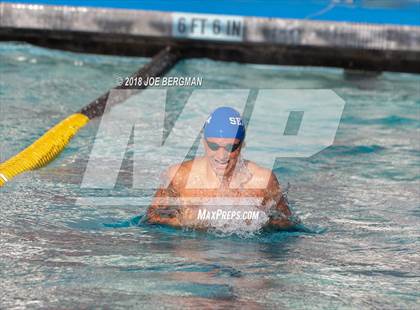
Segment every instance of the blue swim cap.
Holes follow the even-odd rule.
[[[245,127],[241,116],[239,112],[232,108],[228,107],[220,107],[215,110],[212,113],[208,118],[204,125],[204,138],[236,138],[242,141],[245,137]]]

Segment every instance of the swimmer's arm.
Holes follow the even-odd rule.
[[[168,189],[159,188],[150,206],[147,211],[147,222],[151,224],[168,225],[175,227],[182,227],[179,219],[180,215],[180,209],[169,202],[170,199],[174,197],[168,195]]]
[[[275,175],[272,172],[267,188],[267,192],[266,201],[271,200],[275,200],[276,204],[273,208],[279,216],[271,216],[268,224],[268,228],[283,229],[290,228],[296,224],[289,219],[292,214],[284,197],[278,181]]]
[[[151,224],[169,225],[175,227],[181,227],[180,219],[181,215],[181,209],[174,204],[172,200],[176,199],[179,195],[174,178],[179,166],[172,166],[165,172],[162,178],[165,180],[165,184],[158,189],[152,202],[150,206],[147,211],[147,222]]]

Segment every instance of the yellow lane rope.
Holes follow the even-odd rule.
[[[107,92],[86,106],[77,113],[71,115],[52,128],[31,145],[13,157],[0,164],[0,188],[17,175],[28,170],[36,169],[46,165],[56,157],[66,146],[74,135],[93,118],[103,115],[110,91]],[[144,79],[149,76],[161,76],[171,68],[181,57],[181,53],[175,49],[167,47],[160,52],[147,64],[138,71],[133,74],[132,77],[140,77]],[[121,85],[114,89],[125,89],[125,86]],[[123,96],[117,104],[123,101],[127,98]],[[147,88],[144,85],[134,90]],[[127,97],[134,93],[128,92]]]
[[[0,164],[0,187],[17,175],[25,171],[39,168],[45,165],[55,158],[66,146],[74,135],[84,126],[89,122],[89,118],[83,114],[79,113],[75,113],[60,122],[49,130],[35,142],[21,152]]]

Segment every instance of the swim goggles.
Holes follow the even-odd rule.
[[[208,146],[212,151],[216,151],[220,148],[224,148],[227,152],[231,153],[234,152],[241,146],[242,142],[241,142],[234,144],[228,144],[224,146],[220,145],[216,143],[210,142],[206,140],[206,142]]]

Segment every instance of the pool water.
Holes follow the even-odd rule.
[[[0,224],[1,308],[129,308],[250,308],[294,309],[313,308],[342,308],[415,309],[420,301],[420,228],[420,138],[420,75],[385,73],[379,75],[347,74],[338,69],[251,65],[203,60],[182,60],[167,74],[204,77],[203,87],[232,89],[267,88],[333,89],[346,103],[334,144],[309,159],[277,159],[274,171],[282,185],[290,183],[289,198],[294,210],[304,223],[306,231],[229,235],[182,231],[139,223],[139,217],[147,207],[127,204],[102,206],[76,204],[78,197],[106,196],[117,197],[136,195],[140,197],[153,194],[132,189],[129,185],[129,165],[124,167],[117,186],[112,190],[88,190],[80,186],[99,123],[95,119],[79,132],[60,156],[47,167],[21,175],[0,189],[2,217]],[[0,137],[2,161],[17,153],[66,116],[76,111],[115,85],[117,78],[129,75],[149,59],[89,55],[50,50],[13,42],[0,44]],[[189,90],[172,88],[168,95],[173,103],[167,107],[168,120],[176,119]]]

